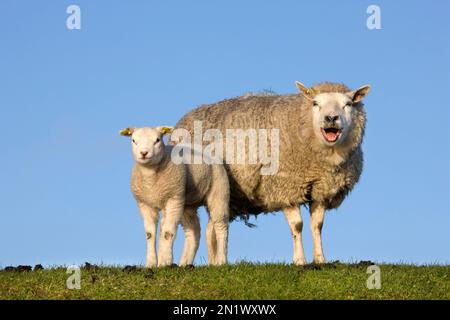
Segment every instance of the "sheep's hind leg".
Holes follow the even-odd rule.
[[[208,264],[211,265],[215,265],[217,250],[217,245],[216,236],[214,228],[214,224],[210,217],[207,225],[206,236],[207,243],[208,257]]]
[[[214,263],[216,265],[222,265],[227,263],[227,259],[228,237],[228,221],[219,220],[214,222],[214,231],[216,238],[216,255]]]
[[[212,258],[209,264],[218,265],[222,265],[227,263],[227,259],[229,219],[229,198],[228,193],[224,192],[222,193],[216,192],[212,192],[207,200],[207,204],[210,220],[207,227],[210,228],[208,247],[211,243]]]
[[[313,261],[316,263],[325,263],[325,258],[323,253],[322,242],[322,238],[321,234],[324,220],[325,208],[320,204],[316,202],[312,202],[310,211],[311,217],[310,224],[313,240]]]
[[[144,221],[144,229],[146,234],[147,244],[147,249],[146,266],[147,268],[156,267],[157,263],[156,246],[156,234],[157,226],[159,215],[158,210],[150,207],[142,203],[137,203],[140,210],[141,215]]]
[[[297,265],[302,265],[306,264],[306,260],[304,254],[302,240],[302,236],[303,222],[301,216],[300,208],[297,206],[293,207],[290,207],[283,209],[284,214],[286,219],[288,223],[293,237],[294,247],[293,262]]]
[[[181,221],[185,235],[185,242],[182,256],[180,260],[180,266],[184,266],[193,264],[194,258],[199,246],[200,236],[200,226],[199,219],[197,213],[197,209],[190,207],[186,207]]]

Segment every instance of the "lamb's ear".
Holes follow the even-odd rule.
[[[174,128],[175,127],[167,126],[161,126],[156,128],[159,132],[161,132],[162,135],[168,134],[173,132]]]
[[[122,129],[120,132],[120,135],[125,136],[131,136],[133,133],[135,129],[133,128],[124,128],[126,129]]]
[[[352,99],[354,103],[357,103],[361,101],[369,92],[371,88],[371,86],[369,85],[365,85],[357,89],[352,92]]]
[[[309,88],[304,85],[298,81],[296,81],[295,84],[298,89],[307,99],[311,100],[314,98],[315,92],[312,88]]]

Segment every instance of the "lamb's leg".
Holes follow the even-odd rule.
[[[294,264],[298,265],[302,265],[306,264],[306,260],[304,256],[303,246],[302,241],[302,234],[303,222],[301,216],[300,208],[297,206],[293,207],[288,207],[283,209],[284,214],[286,219],[288,223],[293,237],[294,245],[294,251],[293,260]]]
[[[320,204],[314,201],[311,205],[311,215],[310,226],[312,234],[313,240],[313,261],[316,263],[325,263],[325,258],[323,254],[322,243],[322,239],[321,234],[324,220],[325,208]]]
[[[208,257],[208,264],[211,265],[215,265],[216,258],[217,252],[217,247],[216,236],[214,228],[214,224],[210,217],[207,225],[206,236],[207,243]]]
[[[184,209],[184,199],[178,198],[172,198],[167,201],[166,206],[163,211],[163,215],[164,215],[160,230],[160,237],[158,255],[158,266],[167,266],[173,264],[173,246],[175,238],[178,225],[181,221]]]
[[[200,225],[199,220],[197,214],[197,209],[190,207],[186,207],[181,221],[185,234],[185,242],[182,256],[180,260],[180,265],[184,266],[193,264],[194,258],[199,246],[200,236]]]
[[[150,268],[152,267],[156,267],[157,263],[156,248],[156,234],[158,219],[158,210],[154,209],[142,203],[137,203],[144,221],[144,229],[146,234],[147,244],[147,248],[146,267]]]

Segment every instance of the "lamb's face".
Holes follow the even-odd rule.
[[[165,151],[165,147],[163,139],[164,134],[171,132],[172,128],[170,127],[157,127],[155,128],[147,127],[141,128],[127,128],[121,131],[121,135],[127,136],[131,137],[132,151],[134,159],[137,163],[147,165],[156,165],[163,159]]]
[[[162,159],[164,155],[164,143],[162,137],[162,133],[153,128],[145,127],[134,130],[131,136],[132,150],[135,161],[141,164],[155,164],[159,163]]]

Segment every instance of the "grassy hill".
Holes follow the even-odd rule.
[[[367,289],[366,282],[370,275],[366,273],[368,264],[363,262],[358,264],[331,263],[322,266],[308,265],[304,267],[282,264],[260,264],[242,263],[220,267],[211,267],[201,266],[193,268],[183,268],[173,267],[150,270],[142,268],[130,267],[126,268],[88,265],[81,269],[81,290],[69,290],[66,286],[66,280],[70,276],[63,267],[34,271],[0,270],[0,299],[450,299],[450,266],[437,266],[392,265],[386,264],[378,265],[381,269],[381,289]]]

